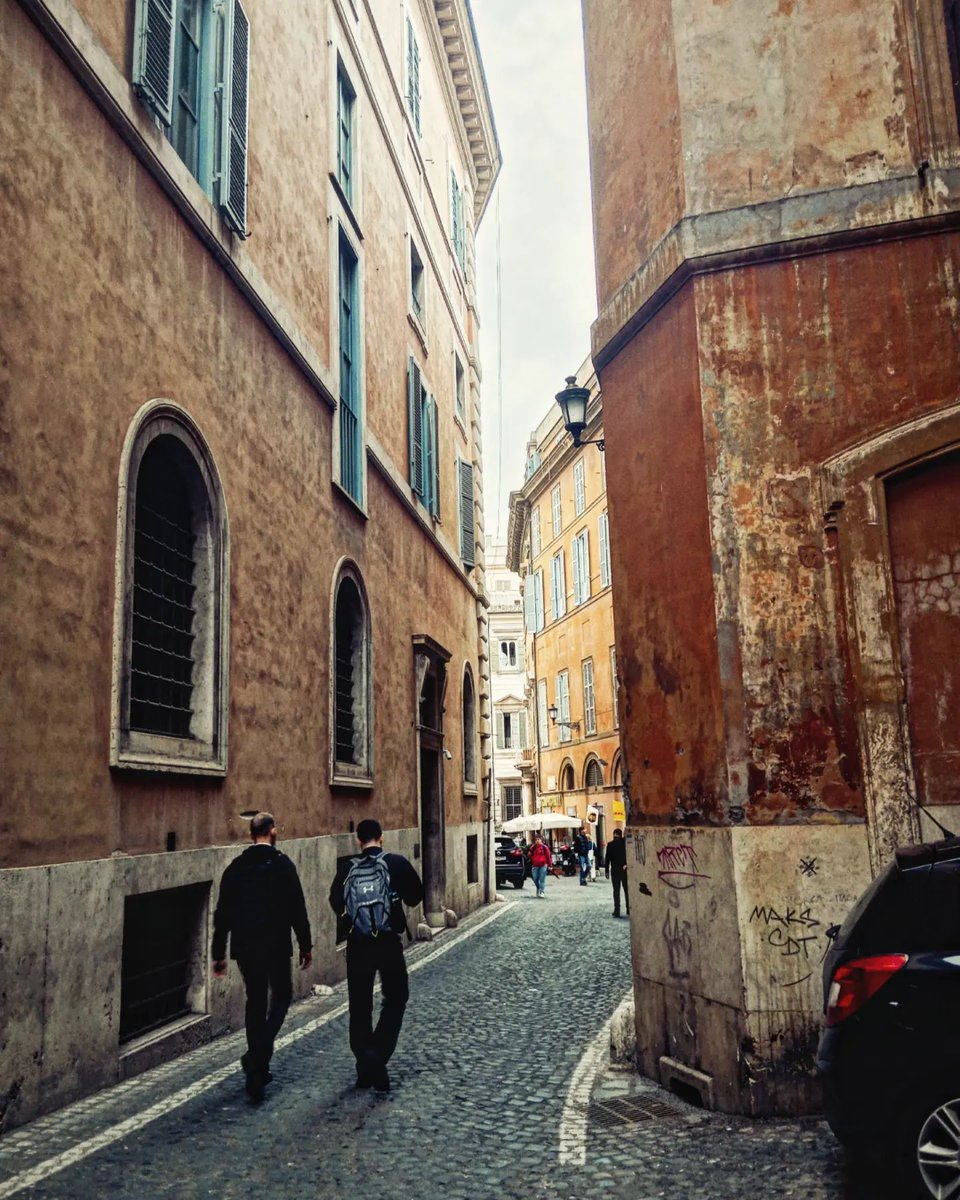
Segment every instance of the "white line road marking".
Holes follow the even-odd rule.
[[[136,1132],[235,1075],[237,1071],[236,1062],[220,1068],[198,1081],[178,1091],[97,1135],[80,1142],[68,1150],[0,1183],[0,1200],[7,1198],[81,1161],[92,1154]],[[504,903],[497,905],[481,920],[461,932],[452,940],[441,944],[408,966],[408,974],[417,971],[458,946],[513,907]],[[276,1043],[277,1051],[293,1044],[348,1012],[348,1006],[346,1002],[278,1039]]]
[[[583,1166],[586,1162],[587,1126],[590,1099],[595,1079],[603,1064],[605,1056],[609,1055],[610,1033],[613,1016],[606,1022],[583,1054],[571,1078],[560,1120],[559,1133],[559,1164],[564,1165]],[[633,997],[631,991],[624,999]]]

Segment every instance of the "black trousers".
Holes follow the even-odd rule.
[[[274,1042],[286,1016],[292,997],[291,957],[282,952],[278,955],[260,955],[246,956],[237,960],[246,987],[246,1031],[250,1065],[258,1071],[266,1072],[273,1052]]]
[[[394,933],[371,938],[349,937],[346,950],[350,1046],[360,1069],[372,1052],[380,1063],[386,1064],[395,1050],[409,995],[408,976],[400,937]],[[382,998],[381,1011],[375,1030],[373,1026],[373,992],[376,975],[380,975]]]
[[[630,910],[629,903],[629,893],[627,879],[627,872],[621,869],[615,867],[611,869],[611,876],[613,888],[614,906],[614,912],[619,914],[620,910],[620,894],[622,886],[626,907],[626,911],[629,915]]]

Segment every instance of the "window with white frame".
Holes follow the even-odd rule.
[[[537,557],[541,552],[541,514],[539,505],[531,509],[531,553],[533,557]]]
[[[561,618],[566,614],[566,603],[564,557],[562,549],[551,559],[551,606],[554,621]]]
[[[572,733],[570,726],[570,704],[569,675],[566,670],[556,675],[556,685],[557,725],[559,741],[564,742],[571,741]]]
[[[497,749],[526,749],[526,714],[524,710],[510,712],[502,711],[497,713]]]
[[[416,360],[411,355],[408,359],[407,385],[408,389],[408,428],[409,474],[412,491],[435,519],[440,516],[440,493],[438,407],[435,398],[429,393]]]
[[[204,439],[185,412],[166,401],[145,405],[130,431],[124,450],[124,504],[119,514],[118,542],[121,548],[117,585],[118,642],[114,658],[114,705],[111,736],[111,765],[221,775],[226,771],[229,582],[226,516],[218,474]]]
[[[584,462],[582,458],[574,464],[574,488],[575,510],[576,515],[581,515],[585,510],[586,504],[585,495]]]
[[[456,351],[454,351],[454,377],[455,409],[456,415],[462,424],[466,424],[465,376],[463,365]]]
[[[583,604],[591,595],[588,532],[585,528],[575,538],[572,547],[574,582],[574,592],[573,601],[575,606]]]
[[[333,636],[333,776],[335,782],[370,782],[372,775],[372,704],[370,634],[370,618],[362,579],[355,565],[347,563],[340,568],[334,589]]]
[[[340,390],[338,412],[339,456],[339,484],[360,505],[363,501],[363,457],[364,435],[362,415],[359,304],[359,266],[357,256],[341,228],[339,243],[339,329],[340,351]]]
[[[356,94],[342,61],[338,55],[337,64],[337,179],[348,203],[352,205],[354,200],[354,117]]]
[[[611,686],[613,709],[613,720],[614,728],[617,728],[619,724],[618,715],[618,682],[617,671],[616,650],[614,646],[610,646],[610,653]]]
[[[134,52],[132,82],[137,96],[155,115],[176,152],[209,197],[217,202],[228,225],[242,237],[246,237],[248,113],[250,26],[241,0],[135,0]]]
[[[611,576],[609,530],[609,513],[605,511],[600,515],[598,525],[599,529],[600,581],[601,589],[611,585]]]
[[[594,680],[594,668],[592,659],[587,659],[582,662],[582,674],[585,734],[595,734],[597,730],[595,689]]]
[[[539,742],[542,747],[549,746],[548,706],[547,701],[547,681],[542,679],[537,681],[537,717]]]
[[[422,258],[412,238],[410,238],[410,311],[422,328],[426,325],[425,312],[425,276]]]
[[[502,787],[503,807],[503,821],[508,821],[519,817],[522,812],[522,785],[506,785]]]
[[[507,671],[516,670],[518,666],[517,641],[513,640],[501,640],[499,644],[499,665],[501,671]]]
[[[551,503],[552,525],[553,536],[556,537],[562,530],[561,488],[559,484],[551,490]]]
[[[464,783],[469,787],[475,788],[477,783],[476,722],[476,702],[472,676],[468,667],[464,672],[463,683],[462,727],[463,733],[463,771]]]
[[[418,42],[411,22],[408,16],[406,23],[407,35],[407,107],[417,135],[421,136],[421,98],[420,75],[420,52]]]

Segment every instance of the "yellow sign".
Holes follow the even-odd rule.
[[[612,807],[613,809],[613,820],[615,824],[626,824],[625,802],[621,799],[614,799]]]

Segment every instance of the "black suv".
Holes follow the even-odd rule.
[[[923,1198],[960,1197],[960,837],[901,850],[861,897],[836,935],[824,964],[825,1026],[817,1053],[828,1122],[839,1139],[853,1150],[883,1160],[894,1159],[902,1181],[898,1195]]]
[[[497,887],[509,880],[515,888],[522,888],[524,884],[527,868],[526,860],[523,851],[512,838],[504,835],[496,835],[495,840],[495,870]]]

